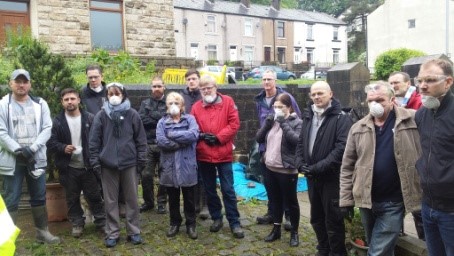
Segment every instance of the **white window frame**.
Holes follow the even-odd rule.
[[[207,58],[208,56],[207,60],[218,60],[217,57],[217,45],[212,44],[208,44],[207,47]]]
[[[206,19],[206,23],[205,23],[207,28],[206,29],[207,33],[216,33],[216,16],[214,15],[207,15]]]
[[[245,18],[244,21],[244,36],[253,36],[253,19],[249,18]]]
[[[307,40],[313,40],[313,24],[306,24],[307,26]]]
[[[277,21],[277,26],[276,24],[277,28],[276,30],[277,34],[277,38],[285,38],[285,22],[283,21]]]

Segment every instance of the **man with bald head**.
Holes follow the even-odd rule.
[[[359,208],[369,248],[368,255],[394,255],[394,250],[404,217],[405,211],[411,212],[420,209],[421,192],[418,176],[415,165],[421,151],[418,132],[415,121],[415,111],[396,106],[394,102],[395,96],[393,86],[383,80],[366,86],[367,101],[370,113],[353,125],[349,133],[342,163],[340,178],[340,205],[342,213],[352,213],[354,205]]]
[[[310,95],[312,103],[303,115],[303,126],[297,146],[296,159],[296,165],[300,173],[302,173],[307,177],[309,194],[309,198],[311,206],[311,224],[316,234],[318,242],[317,249],[319,255],[347,255],[345,244],[345,228],[343,218],[339,208],[339,177],[341,162],[346,143],[348,132],[352,124],[350,117],[343,112],[339,101],[333,97],[333,93],[328,83],[322,81],[318,81],[311,86]]]

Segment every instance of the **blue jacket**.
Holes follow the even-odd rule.
[[[297,103],[293,96],[284,90],[280,87],[276,87],[277,91],[276,95],[275,96],[272,100],[269,106],[266,103],[265,99],[266,95],[264,90],[262,90],[259,94],[254,97],[254,100],[256,104],[256,111],[258,118],[260,127],[259,128],[263,126],[265,118],[270,114],[274,114],[274,110],[273,105],[275,100],[278,95],[282,93],[286,93],[289,94],[292,102],[292,107],[295,113],[301,118],[301,112]],[[260,142],[259,147],[259,151],[264,153],[265,149],[265,144]]]
[[[420,176],[423,193],[423,202],[435,209],[446,212],[454,212],[454,127],[454,95],[449,91],[441,102],[440,107],[435,111],[422,107],[416,112],[415,119],[420,136],[422,151],[421,157],[416,161],[416,167]]]
[[[196,146],[199,135],[199,128],[195,119],[192,115],[187,114],[183,114],[179,122],[175,123],[169,115],[165,116],[159,120],[156,131],[157,143],[161,150],[160,161],[161,170],[160,179],[160,184],[169,187],[188,187],[197,184],[197,171],[196,150]]]

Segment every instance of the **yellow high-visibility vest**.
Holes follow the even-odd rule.
[[[2,197],[0,196],[0,226],[2,230],[0,233],[0,255],[5,256],[13,256],[15,252],[15,241],[20,232],[20,231],[14,224],[9,214]]]

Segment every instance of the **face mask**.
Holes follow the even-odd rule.
[[[280,117],[285,115],[282,109],[276,109],[278,108],[274,109],[275,114],[274,118],[276,121],[276,118]]]
[[[436,98],[432,96],[424,95],[422,95],[422,100],[421,98],[422,104],[423,106],[429,109],[437,109],[440,105],[440,101]]]
[[[111,96],[109,99],[109,103],[114,106],[121,104],[122,98],[119,96],[113,95],[115,96]]]
[[[213,103],[215,100],[215,96],[210,95],[206,95],[205,97],[204,95],[204,101],[209,104]]]
[[[382,105],[374,101],[373,101],[369,103],[369,108],[370,114],[374,117],[378,118],[382,117],[384,113],[384,109]]]
[[[312,106],[312,110],[317,113],[321,115],[322,114],[324,113],[325,109],[323,108],[317,107],[314,103]]]
[[[102,91],[103,87],[102,85],[97,86],[99,87],[94,88],[90,87],[90,89],[98,93]]]
[[[180,108],[176,105],[171,105],[169,111],[170,115],[175,116],[179,114],[180,114]]]

